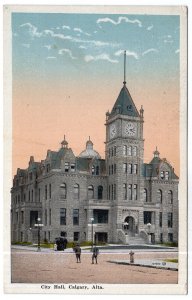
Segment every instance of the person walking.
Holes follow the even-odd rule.
[[[74,249],[74,251],[76,255],[77,264],[79,262],[81,262],[81,249],[79,244],[77,244]]]
[[[97,259],[99,252],[99,250],[96,246],[96,244],[93,248],[92,260],[92,264],[94,264],[94,259],[96,263],[97,265]]]

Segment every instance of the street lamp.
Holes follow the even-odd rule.
[[[150,232],[151,227],[151,223],[147,223],[148,231],[148,237],[149,243],[151,243]]]
[[[41,251],[40,244],[40,230],[43,226],[44,225],[40,223],[41,219],[39,218],[37,218],[37,224],[33,225],[36,227],[37,227],[38,231],[38,246],[37,251]]]
[[[91,218],[92,232],[92,252],[93,250],[93,237],[94,239],[93,232],[93,226],[94,218]]]

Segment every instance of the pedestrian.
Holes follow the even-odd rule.
[[[94,259],[96,263],[97,265],[97,259],[99,252],[99,250],[96,246],[96,244],[93,248],[92,260],[92,264],[94,264]]]
[[[76,255],[77,264],[79,262],[81,262],[81,249],[79,245],[80,244],[77,244],[74,249],[74,251]]]

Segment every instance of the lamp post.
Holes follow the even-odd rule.
[[[39,217],[37,220],[37,223],[33,226],[37,227],[38,231],[38,246],[37,251],[41,251],[40,242],[40,230],[43,226],[44,225],[40,223],[41,219]]]
[[[93,232],[93,226],[94,218],[91,218],[92,232],[92,252],[93,250],[93,237],[94,239]]]
[[[151,242],[150,230],[151,228],[151,223],[147,223],[148,231],[148,240],[150,244]]]

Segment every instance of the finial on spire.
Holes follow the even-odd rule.
[[[159,153],[160,154],[157,148],[157,147],[156,145],[156,149],[153,153],[155,158],[156,157],[159,157]]]
[[[65,136],[64,134],[64,139],[61,143],[62,148],[67,148],[68,144],[69,143],[65,140]]]
[[[126,49],[124,52],[124,81],[123,83],[125,86],[126,82]]]

